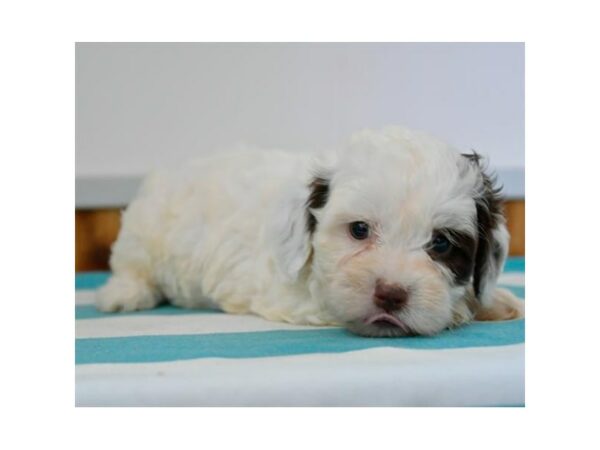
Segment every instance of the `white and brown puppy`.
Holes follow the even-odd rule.
[[[231,313],[254,313],[271,320],[314,325],[342,325],[357,333],[368,336],[430,335],[478,318],[490,321],[523,317],[523,304],[508,292],[495,286],[507,254],[509,240],[498,191],[484,171],[476,154],[463,155],[424,133],[393,127],[378,131],[366,131],[356,134],[343,149],[321,157],[275,152],[252,151],[218,156],[194,162],[179,171],[155,173],[147,178],[139,193],[123,214],[122,227],[110,260],[113,276],[99,292],[96,306],[103,311],[127,311],[151,308],[164,300],[186,308],[218,308]]]

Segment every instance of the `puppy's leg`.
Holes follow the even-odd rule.
[[[160,297],[147,280],[131,275],[122,273],[113,275],[105,286],[99,289],[96,299],[96,308],[103,312],[132,311],[153,308],[159,303]]]
[[[491,306],[487,307],[479,307],[476,312],[475,316],[475,320],[484,321],[494,321],[518,319],[524,317],[524,302],[515,297],[510,291],[500,288],[496,288],[493,294],[493,302]]]
[[[109,312],[142,310],[155,307],[161,299],[161,295],[155,284],[152,274],[152,259],[145,245],[145,241],[136,233],[130,230],[130,223],[125,219],[117,240],[113,246],[110,260],[110,264],[113,274],[106,285],[99,289],[96,296],[96,306],[100,311]]]
[[[455,328],[463,325],[468,323],[472,321],[474,317],[472,305],[474,302],[472,293],[467,294],[466,298],[462,299],[454,305],[453,310],[453,320],[450,328]]]

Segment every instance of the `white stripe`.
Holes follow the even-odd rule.
[[[96,290],[87,289],[85,290],[76,290],[75,301],[76,305],[83,305],[94,304],[95,300]]]
[[[116,337],[150,335],[170,335],[203,334],[219,332],[245,332],[279,330],[291,330],[322,329],[326,327],[303,326],[271,321],[252,315],[239,315],[219,313],[214,314],[150,315],[122,316],[117,315],[109,318],[88,319],[76,321],[76,338]]]
[[[511,346],[422,351],[406,349],[379,348],[335,354],[317,354],[247,359],[233,359],[211,358],[161,363],[76,365],[76,405],[81,406],[373,406],[419,406],[508,405],[524,403],[524,343]]]
[[[507,272],[502,274],[501,274],[498,280],[498,283],[501,284],[516,286],[525,286],[525,274],[521,272]]]

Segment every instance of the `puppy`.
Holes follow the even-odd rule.
[[[509,240],[498,189],[483,168],[478,154],[460,154],[443,143],[423,133],[395,127],[374,131],[364,131],[353,136],[343,149],[320,157],[278,152],[250,151],[201,159],[176,172],[157,172],[148,177],[122,217],[122,226],[109,262],[114,275],[98,293],[97,308],[106,312],[151,309],[164,300],[185,308],[217,308],[230,313],[253,313],[274,321],[315,325],[341,325],[363,336],[429,335],[476,320],[501,320],[523,317],[523,304],[510,293],[495,286],[506,258]]]

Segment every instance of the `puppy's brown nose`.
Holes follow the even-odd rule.
[[[398,285],[388,284],[380,280],[377,280],[374,295],[374,303],[379,307],[389,313],[390,312],[399,310],[407,303],[408,297],[407,291],[402,287]]]

